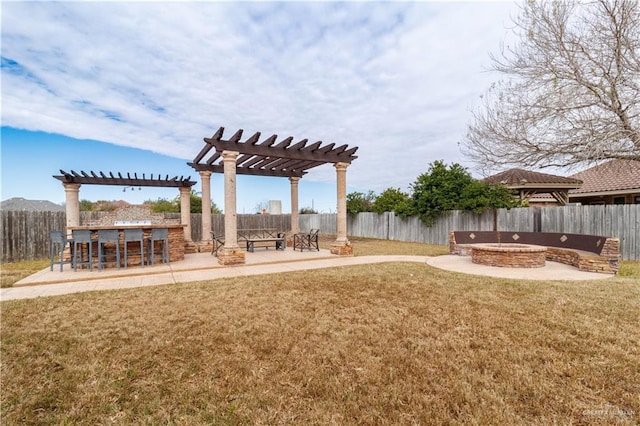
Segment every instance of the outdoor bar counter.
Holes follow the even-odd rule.
[[[66,227],[69,233],[74,230],[90,230],[93,242],[92,246],[92,261],[94,269],[98,267],[98,230],[117,230],[119,234],[120,244],[121,266],[124,266],[124,229],[143,229],[145,248],[145,258],[148,258],[148,242],[150,238],[152,229],[168,229],[169,251],[169,258],[170,262],[184,260],[185,253],[184,232],[185,224],[137,224],[96,225],[90,226],[76,226]],[[140,266],[139,243],[130,241],[128,247],[128,266]],[[105,248],[107,256],[115,256],[115,244],[106,244]],[[155,258],[156,265],[160,262],[160,256],[156,253]],[[115,267],[115,263],[107,263],[104,267]],[[86,259],[86,247],[83,247],[83,258]]]

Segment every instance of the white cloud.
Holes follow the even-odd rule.
[[[322,3],[235,3],[231,2],[143,3],[24,2],[2,4],[2,125],[37,130],[145,149],[190,161],[201,150],[202,140],[223,125],[230,133],[241,127],[250,135],[259,130],[266,137],[272,133],[360,147],[348,177],[351,186],[380,191],[390,186],[405,188],[436,159],[465,163],[456,143],[464,137],[471,102],[483,93],[493,77],[482,70],[489,65],[488,51],[497,51],[511,13],[518,12],[515,3]],[[322,167],[305,178],[333,182],[336,177],[331,167]]]

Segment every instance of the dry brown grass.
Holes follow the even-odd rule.
[[[354,256],[382,255],[387,255],[391,254],[398,255],[407,255],[436,256],[448,254],[449,250],[448,246],[444,246],[427,244],[385,240],[355,237],[348,237],[354,248]],[[329,249],[331,244],[335,241],[335,235],[330,235],[320,235],[319,242],[320,248]]]
[[[50,264],[49,259],[40,259],[42,260],[26,261],[0,264],[0,287],[4,288],[6,287],[10,287],[16,282],[28,276],[49,266]],[[65,267],[70,268],[67,264]],[[59,265],[57,265],[58,269]]]
[[[445,272],[424,265],[399,263],[340,268],[108,292],[91,293],[2,303],[2,393],[1,398],[2,424],[564,424],[637,424],[640,420],[640,286],[637,279],[620,277],[590,282],[543,282],[502,280]]]

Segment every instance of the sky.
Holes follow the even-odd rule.
[[[247,136],[259,131],[264,138],[276,133],[279,141],[287,137],[358,147],[357,157],[347,169],[347,192],[379,192],[392,187],[406,191],[434,160],[462,164],[475,176],[477,171],[459,149],[472,118],[471,111],[498,76],[490,70],[489,54],[498,52],[519,9],[515,2],[5,2],[1,3],[1,200],[17,197],[65,203],[63,185],[53,177],[61,170],[157,174],[188,177],[197,182],[192,189],[202,191],[198,173],[188,165],[219,127],[225,127],[225,138],[242,128]],[[237,176],[237,212],[250,213],[269,200],[281,200],[283,212],[290,212],[290,184],[286,178]],[[336,211],[336,173],[331,164],[311,169],[299,183],[299,205],[327,213]],[[80,200],[123,200],[133,203],[178,197],[176,188],[125,188],[114,186],[82,185]],[[223,175],[212,175],[212,202],[224,209]]]

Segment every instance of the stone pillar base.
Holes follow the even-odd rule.
[[[238,248],[223,248],[218,251],[217,255],[219,264],[225,266],[229,266],[245,264],[245,253]]]
[[[184,246],[184,252],[187,254],[191,254],[199,252],[197,244],[192,241],[185,241]]]
[[[333,254],[341,256],[353,256],[353,248],[349,241],[345,242],[335,242],[331,244],[330,249],[331,254]]]
[[[197,250],[198,253],[209,252],[211,252],[213,248],[213,244],[212,241],[200,241],[195,243]]]

